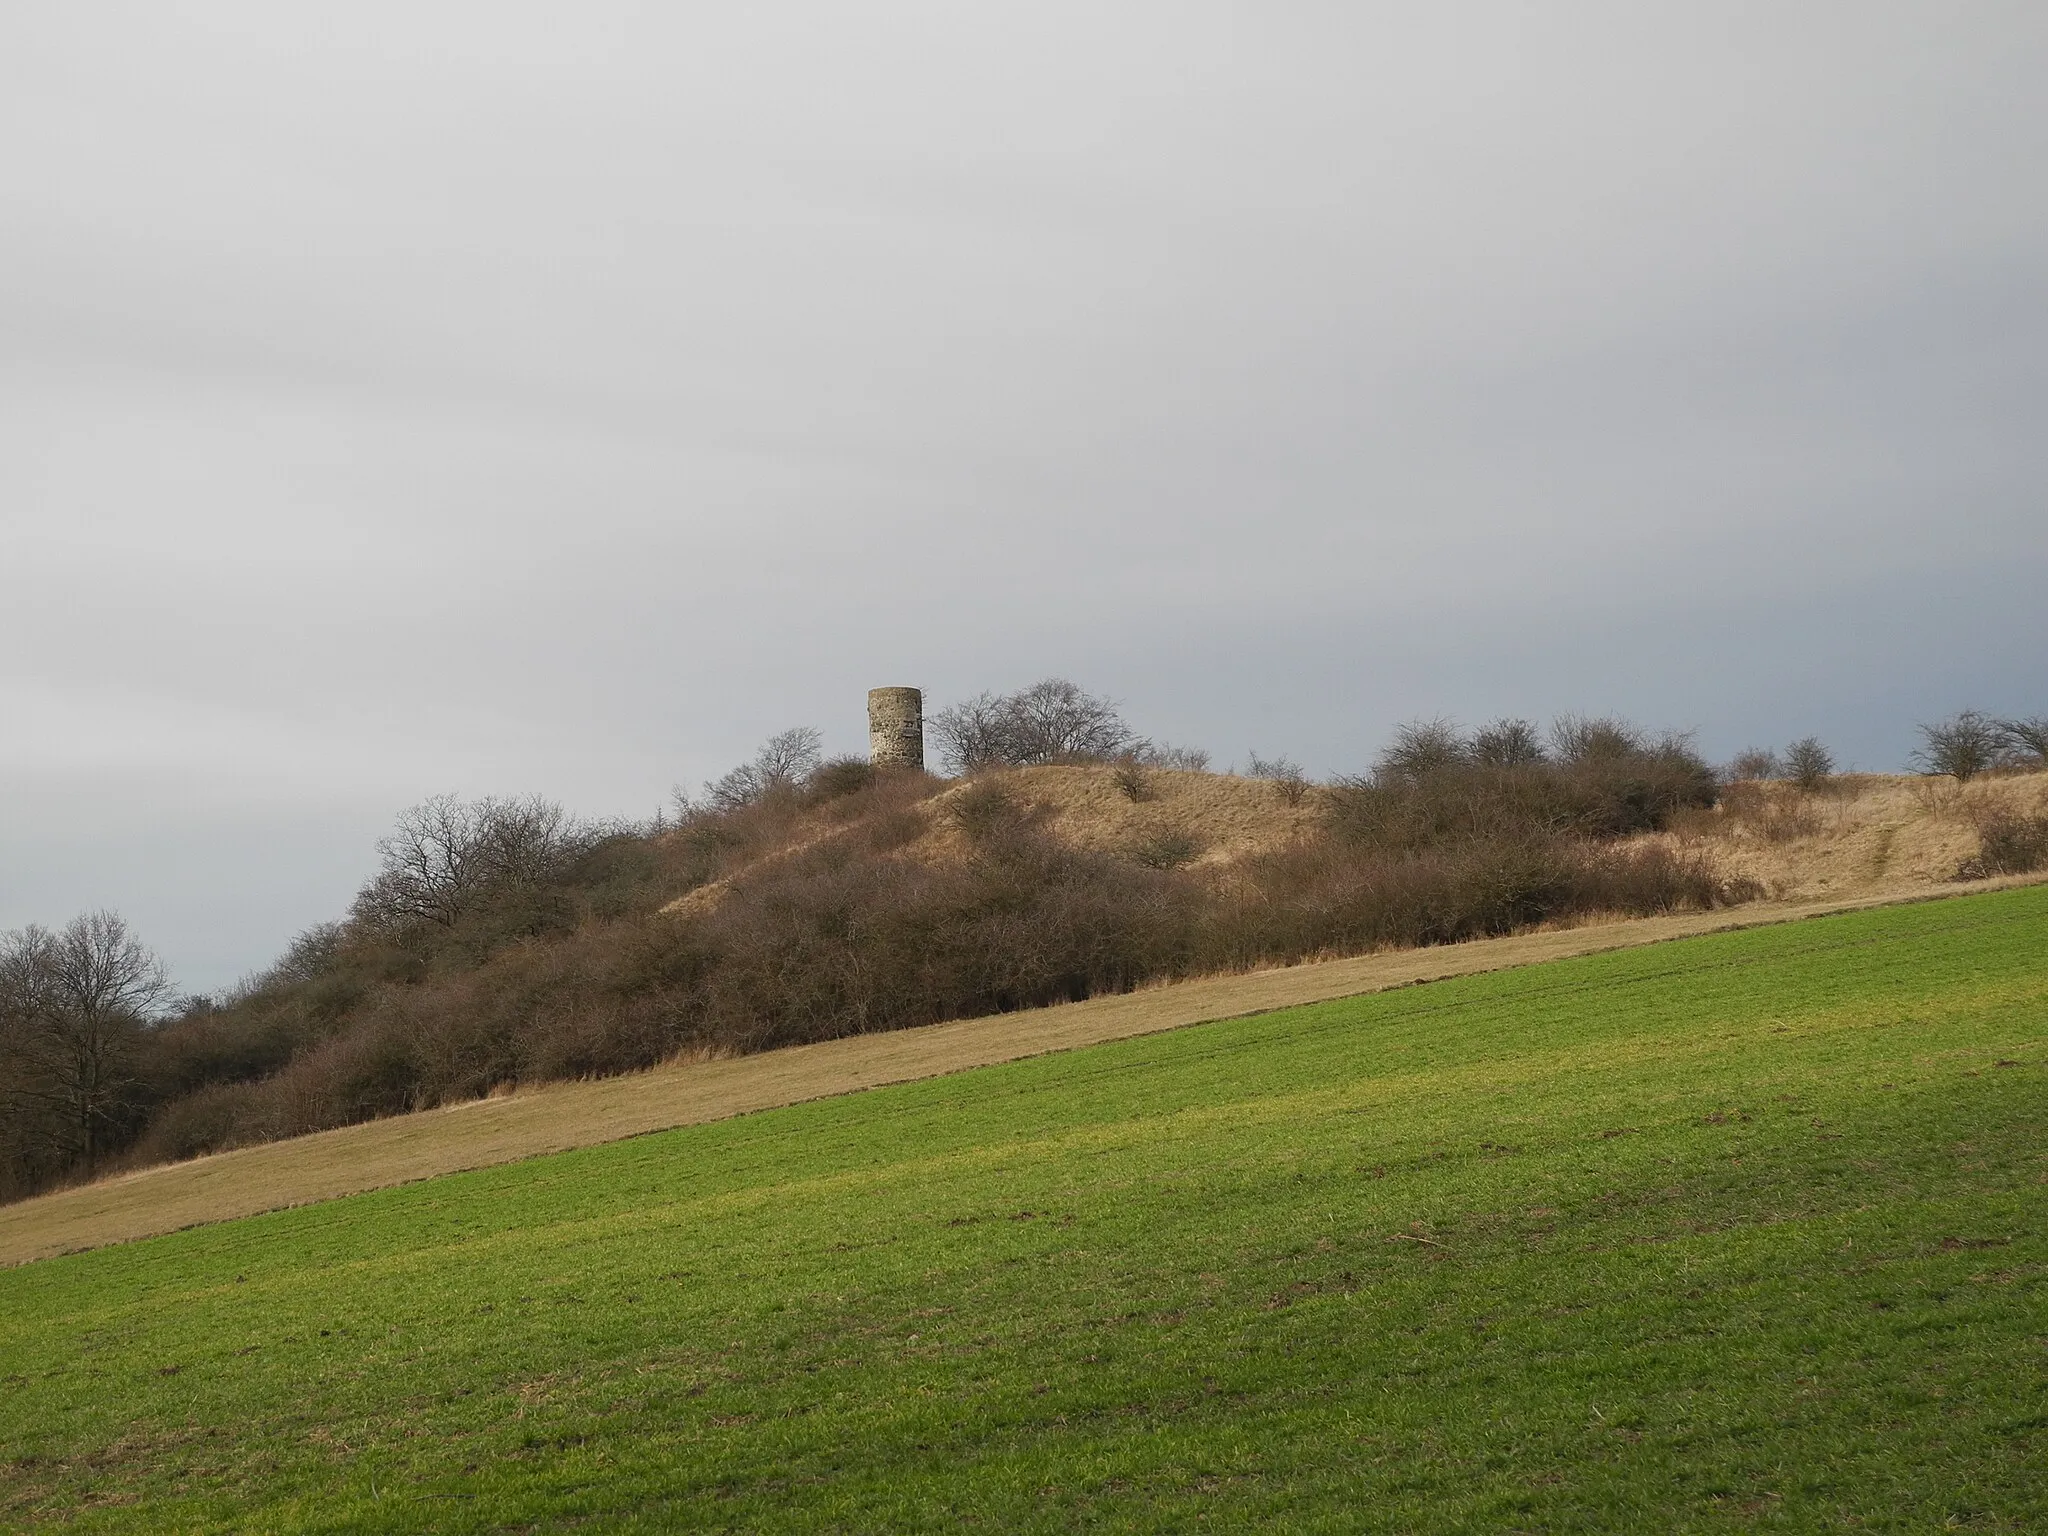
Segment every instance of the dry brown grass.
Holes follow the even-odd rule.
[[[681,1061],[635,1075],[537,1088],[143,1170],[0,1208],[0,1264],[9,1265],[446,1174],[809,1100],[1219,1019],[1726,929],[1786,921],[1901,899],[1894,895],[1773,904],[1570,927],[1420,950],[1408,950],[1188,982],[1050,1008],[848,1038],[736,1058]],[[2005,879],[1946,889],[1987,889],[2026,882]]]
[[[1819,900],[1847,896],[1896,896],[1940,889],[1955,881],[1962,865],[1978,852],[1977,823],[1994,807],[2024,815],[2048,813],[2048,771],[1986,777],[1963,786],[1939,777],[1860,775],[1842,777],[1822,791],[1809,794],[1785,783],[1739,785],[1719,808],[1684,815],[1671,832],[1642,838],[1704,850],[1723,879],[1751,879],[1773,900]]]
[[[1200,850],[1191,862],[1197,867],[1231,863],[1299,840],[1315,827],[1322,811],[1313,794],[1290,806],[1273,782],[1230,775],[1165,769],[1144,769],[1145,798],[1133,800],[1122,791],[1112,768],[1088,765],[1023,768],[995,776],[1018,801],[1040,808],[1042,826],[1063,842],[1094,852],[1128,855],[1170,836],[1185,836]],[[954,789],[930,802],[935,813],[933,829],[917,850],[928,858],[962,851],[964,843],[943,815]]]
[[[977,786],[1000,785],[1036,822],[1064,843],[1092,852],[1144,859],[1148,851],[1178,838],[1192,847],[1191,867],[1220,866],[1281,847],[1312,831],[1322,812],[1314,791],[1290,806],[1274,782],[1222,774],[1154,768],[1143,769],[1144,797],[1134,800],[1119,786],[1115,765],[1056,765],[984,772],[919,803],[913,811],[924,820],[924,832],[903,850],[905,857],[938,863],[967,856],[971,843],[950,815],[955,804]],[[800,824],[788,842],[732,876],[709,883],[668,904],[664,910],[681,915],[718,906],[736,881],[859,830],[813,819]]]
[[[1633,841],[1704,848],[1723,879],[1752,881],[1774,901],[1901,895],[1944,888],[1977,850],[1976,823],[1993,806],[2028,815],[2048,812],[2048,771],[1991,776],[1960,786],[1948,778],[1844,774],[1812,794],[1785,782],[1734,785],[1723,806],[1681,814],[1673,830]],[[1059,840],[1090,851],[1137,858],[1168,839],[1183,838],[1193,848],[1192,867],[1227,866],[1298,841],[1314,830],[1325,809],[1315,790],[1293,806],[1266,780],[1203,772],[1145,769],[1146,797],[1134,801],[1123,792],[1110,765],[1039,766],[980,775],[973,784],[998,783]],[[949,807],[972,786],[963,782],[915,806],[926,830],[904,849],[906,856],[937,862],[965,856],[969,841],[950,818]],[[769,854],[753,867],[764,867],[846,833],[830,824],[802,826],[788,847]],[[717,903],[730,883],[720,880],[670,904],[678,913]]]

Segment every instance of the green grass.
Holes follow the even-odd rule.
[[[0,1521],[111,1530],[960,1529],[1615,1530],[2048,1529],[2048,1084],[2048,889],[2031,889],[1730,934],[1231,1021],[601,1147],[0,1272]]]

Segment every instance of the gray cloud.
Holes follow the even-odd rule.
[[[833,7],[145,6],[28,4],[0,16],[0,698],[0,926],[117,904],[164,945],[188,985],[216,985],[345,902],[391,812],[431,792],[543,789],[591,812],[641,813],[799,719],[856,749],[865,687],[908,680],[948,696],[1061,671],[1124,698],[1141,727],[1218,751],[1287,750],[1325,771],[1354,766],[1406,715],[1611,708],[1698,730],[1711,752],[1818,729],[1865,766],[1896,766],[1918,719],[1961,705],[2040,710],[2048,384],[2046,15],[2035,5]]]

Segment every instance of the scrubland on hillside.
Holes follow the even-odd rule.
[[[1837,778],[1817,742],[1793,744],[1799,777],[1769,784],[1717,775],[1683,737],[1569,716],[1544,733],[1515,720],[1467,733],[1435,721],[1404,728],[1368,773],[1314,785],[1285,761],[1255,761],[1256,775],[1207,773],[1196,754],[1137,743],[1102,702],[1056,681],[1007,699],[988,695],[947,716],[959,779],[818,760],[816,732],[789,731],[654,827],[584,827],[544,800],[431,801],[405,814],[347,918],[309,931],[274,968],[223,999],[199,999],[152,1027],[115,1009],[84,1044],[57,1038],[76,1021],[59,1007],[36,1055],[0,996],[0,1196],[532,1086],[1064,1003],[1195,977],[1610,918],[1712,910],[1762,899],[1909,892],[1970,875],[2011,875],[2048,863],[2048,775],[2014,772],[1962,781]],[[72,1067],[90,1055],[98,1074],[89,1102]]]
[[[2048,1051],[2048,891],[2031,888],[1726,934],[1209,1025],[697,1127],[0,1272],[0,1524],[119,1530],[1178,1530],[1197,1526],[1386,1531],[2030,1530],[2048,1523],[2039,1381]]]
[[[2036,770],[1979,778],[1961,786],[1949,779],[1920,776],[1844,775],[1808,792],[1791,783],[1740,783],[1726,787],[1717,807],[1676,817],[1670,830],[1643,840],[1703,852],[1720,879],[1752,884],[1771,900],[1811,900],[1843,895],[1903,895],[1935,890],[1961,880],[2025,873],[2048,865],[2031,847],[2008,868],[1995,858],[1986,862],[1986,831],[1990,829],[1994,850],[2001,830],[2048,826],[2048,773]]]

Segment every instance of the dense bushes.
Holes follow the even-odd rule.
[[[1440,721],[1405,726],[1368,775],[1338,781],[1331,792],[1333,824],[1338,836],[1381,849],[1407,851],[1482,840],[1518,841],[1532,837],[1610,838],[1661,828],[1676,810],[1713,804],[1719,791],[1716,776],[1683,737],[1648,738],[1621,722],[1568,717],[1553,727],[1548,749],[1528,722],[1505,720],[1467,737]]]

